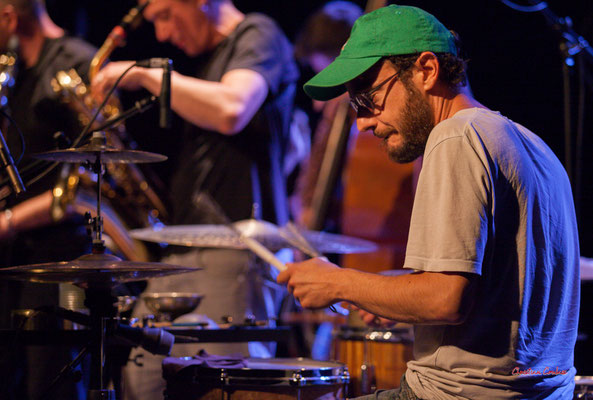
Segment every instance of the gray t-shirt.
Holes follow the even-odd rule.
[[[547,145],[532,132],[493,111],[475,108],[460,111],[434,128],[427,143],[412,215],[405,267],[417,270],[441,272],[465,272],[479,275],[477,296],[467,320],[459,325],[416,326],[415,331],[415,360],[408,363],[407,382],[419,397],[429,399],[571,398],[574,385],[573,351],[577,333],[580,282],[578,266],[579,255],[578,234],[570,185],[563,167]]]

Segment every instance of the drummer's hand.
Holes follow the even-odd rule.
[[[352,311],[358,311],[360,317],[367,325],[375,327],[382,327],[387,328],[391,327],[397,323],[397,321],[392,320],[381,317],[364,310],[352,304],[348,304],[348,308]]]
[[[102,101],[104,97],[112,87],[120,76],[135,62],[131,61],[118,61],[116,62],[110,62],[101,69],[94,78],[91,83],[91,94],[97,99]],[[121,81],[117,87],[132,90],[136,90],[141,88],[140,80],[141,68],[135,67],[130,70]]]
[[[286,284],[289,291],[300,303],[304,308],[324,308],[336,302],[336,289],[341,281],[342,269],[323,258],[314,258],[303,262],[287,264],[287,269],[279,274],[276,281],[281,284]]]

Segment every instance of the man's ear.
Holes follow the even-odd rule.
[[[434,88],[437,82],[440,71],[440,66],[437,58],[435,54],[431,52],[422,52],[416,61],[416,65],[422,74],[422,84],[426,92]]]

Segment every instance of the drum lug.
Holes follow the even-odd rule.
[[[220,378],[221,383],[223,386],[227,384],[228,376],[228,374],[226,370],[225,369],[221,369]]]
[[[374,365],[365,363],[360,366],[361,372],[361,387],[360,389],[362,394],[369,394],[373,393],[376,388],[377,384],[376,385],[375,367]]]
[[[294,371],[291,380],[291,384],[294,385],[298,386],[302,385],[303,381],[303,377],[301,373],[301,371]]]
[[[345,383],[349,383],[350,381],[350,374],[347,366],[344,366],[344,369],[342,375],[342,382]]]

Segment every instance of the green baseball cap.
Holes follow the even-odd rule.
[[[408,6],[389,5],[362,16],[354,24],[350,37],[343,47],[339,56],[328,66],[307,82],[304,86],[304,91],[312,98],[324,101],[337,97],[346,91],[344,84],[365,72],[384,56],[412,54],[427,51],[457,55],[454,37],[450,31],[432,15],[416,7]]]

